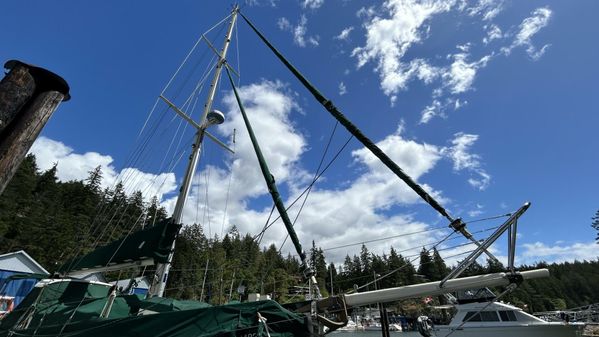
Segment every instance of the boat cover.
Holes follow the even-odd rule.
[[[266,301],[239,303],[217,306],[195,301],[181,301],[165,298],[142,299],[140,295],[125,295],[116,297],[109,316],[105,318],[99,317],[107,301],[107,293],[111,290],[109,285],[75,281],[71,282],[58,282],[35,288],[25,300],[11,313],[0,322],[0,337],[11,336],[102,336],[122,337],[155,336],[167,337],[228,336],[267,336],[267,330],[271,337],[310,336],[310,322],[305,316],[291,312],[273,301]],[[265,324],[260,321],[260,317],[267,319]],[[26,328],[22,322],[30,321]]]
[[[164,263],[168,262],[168,256],[171,251],[172,243],[176,238],[180,225],[172,223],[170,218],[159,223],[98,248],[82,257],[78,257],[67,262],[59,269],[59,273],[64,274],[72,274],[78,271],[82,271],[135,262],[149,259],[153,259],[154,263]]]

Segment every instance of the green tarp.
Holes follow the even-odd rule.
[[[238,303],[212,307],[204,303],[192,301],[180,301],[163,298],[144,300],[137,295],[118,296],[114,302],[112,310],[108,318],[98,318],[106,303],[109,286],[78,281],[52,283],[43,288],[37,286],[18,308],[0,322],[0,337],[17,336],[78,336],[93,337],[97,336],[158,337],[238,336],[251,337],[267,336],[266,331],[267,326],[271,337],[310,336],[310,323],[304,316],[288,311],[273,301]],[[31,321],[26,329],[19,328],[19,322]],[[266,318],[266,324],[259,322],[259,317]]]
[[[154,264],[159,263],[166,263],[173,243],[181,225],[171,223],[173,222],[169,218],[153,226],[134,233],[122,239],[116,240],[105,246],[100,247],[84,256],[76,258],[65,263],[58,271],[64,274],[85,270],[117,265],[144,260],[150,258],[154,260]]]

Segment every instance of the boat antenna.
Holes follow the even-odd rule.
[[[480,244],[466,228],[466,225],[461,218],[453,218],[445,208],[407,174],[372,141],[335,106],[332,101],[328,99],[312,84],[277,50],[255,26],[251,23],[247,17],[240,12],[239,13],[244,20],[267,46],[288,69],[306,88],[324,108],[374,155],[415,192],[427,203],[450,222],[449,227],[455,231],[460,233],[475,244],[480,247]],[[490,252],[485,251],[488,256],[495,261],[499,261]]]
[[[200,155],[203,138],[207,134],[206,130],[209,126],[224,123],[224,116],[220,111],[212,110],[212,105],[223,67],[226,63],[226,57],[239,10],[239,5],[234,5],[231,13],[231,17],[222,50],[218,55],[219,59],[217,63],[204,108],[199,123],[193,121],[172,103],[162,95],[159,97],[163,100],[180,115],[195,127],[197,131],[195,137],[188,165],[186,170],[172,217],[172,221],[177,224],[181,223],[183,215],[183,211]],[[160,263],[156,265],[156,270],[148,293],[148,297],[163,296],[170,268],[174,253],[175,242],[174,240],[166,263]]]

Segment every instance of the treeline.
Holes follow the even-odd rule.
[[[140,228],[157,220],[166,218],[166,214],[155,199],[148,203],[144,201],[142,193],[138,191],[129,195],[125,193],[123,185],[119,183],[110,189],[101,189],[102,172],[99,166],[91,172],[85,181],[59,182],[56,176],[56,165],[44,172],[39,172],[34,155],[27,155],[19,169],[0,197],[0,253],[24,250],[49,271],[53,272],[63,263],[72,257],[87,252],[96,246],[100,246],[121,237],[136,227]]]
[[[51,272],[69,259],[122,236],[127,233],[166,218],[166,211],[159,206],[155,198],[148,203],[140,191],[127,195],[121,183],[108,190],[100,188],[102,173],[100,167],[93,170],[85,181],[59,182],[56,176],[56,167],[40,173],[36,165],[34,156],[29,155],[0,198],[0,254],[23,249]],[[201,300],[214,304],[241,299],[254,292],[266,294],[281,302],[302,300],[307,290],[299,260],[295,256],[282,254],[274,245],[263,247],[250,234],[241,234],[234,226],[222,238],[206,236],[200,223],[183,227],[176,243],[177,247],[167,287],[167,295],[172,297]],[[321,293],[325,296],[356,290],[363,291],[440,280],[449,273],[450,269],[437,250],[428,251],[423,248],[418,256],[403,256],[393,249],[382,255],[373,254],[363,245],[359,254],[345,257],[342,264],[335,265],[326,260],[323,250],[313,242],[308,251],[311,266],[315,271]],[[599,302],[599,260],[546,265],[542,263],[524,268],[550,268],[551,278],[528,281],[503,299],[531,311],[559,310]],[[488,261],[485,265],[474,263],[461,276],[504,271],[504,266]],[[418,312],[425,308],[420,298],[394,305],[397,312]],[[130,275],[111,274],[111,278],[125,278]],[[154,271],[149,268],[141,272],[151,276]]]

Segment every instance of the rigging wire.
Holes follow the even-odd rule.
[[[351,135],[338,151],[325,167],[322,172],[318,175],[317,179],[310,184],[304,189],[302,193],[300,193],[296,199],[287,206],[286,211],[292,208],[306,192],[307,193],[308,189],[312,185],[319,179],[320,179],[325,172],[330,168],[333,163],[338,157],[349,143],[354,137]],[[263,232],[270,228],[274,223],[280,219],[280,215],[274,219],[270,224],[264,228],[262,232],[253,237],[255,238],[259,236],[264,234]]]
[[[315,172],[313,177],[312,182],[309,186],[301,205],[292,223],[293,227],[294,226],[300,215],[305,205],[310,194],[311,190],[315,183],[321,168],[334,136],[339,123],[340,122],[336,121],[330,135],[327,143],[324,150],[317,168]],[[280,253],[289,236],[288,233],[279,248]]]
[[[228,203],[229,199],[232,180],[234,171],[231,165],[231,168],[229,176],[229,180],[228,182],[224,208],[220,234],[222,238],[223,236],[223,232],[226,219],[227,215]],[[236,148],[236,129],[233,129],[232,141],[233,147],[233,152],[235,152]]]
[[[149,122],[157,107],[159,98],[157,99],[149,113],[138,135],[138,145],[136,149],[131,152],[124,167],[140,167],[139,163],[142,158],[141,154],[145,152],[149,144],[150,139],[154,137],[158,128],[165,116],[168,108],[165,108],[157,120],[152,126],[144,138],[141,137],[147,129]],[[106,211],[119,213],[123,206],[118,204],[112,204],[112,209],[106,208],[112,203],[100,203],[98,211],[87,231],[86,237],[90,237],[100,228],[99,223],[104,222]],[[120,182],[126,187],[125,190],[134,189],[141,183],[143,183],[141,170],[121,170],[113,184]],[[165,93],[195,50],[201,39],[200,37],[195,43],[166,85],[162,90],[161,94]],[[197,63],[196,62],[193,68],[195,70],[205,57],[205,52]],[[202,91],[203,84],[198,83],[195,90],[195,93]],[[115,218],[113,213],[108,222],[108,227]],[[206,34],[219,25],[217,24],[207,31]],[[156,178],[151,182],[151,186],[157,183]],[[186,79],[178,91],[179,93],[184,84],[189,79]],[[81,249],[76,249],[79,251],[74,254],[76,256],[80,254]],[[230,15],[224,19],[219,23],[225,22]],[[135,187],[127,187],[132,182]],[[160,170],[164,167],[164,158]],[[171,147],[164,156],[166,158]],[[103,235],[97,238],[101,240]],[[171,139],[170,146],[173,143]],[[108,232],[114,232],[114,229]],[[204,83],[204,80],[199,81]],[[173,141],[176,136],[176,131]],[[147,165],[140,165],[143,167]],[[161,185],[163,187],[164,181]]]

